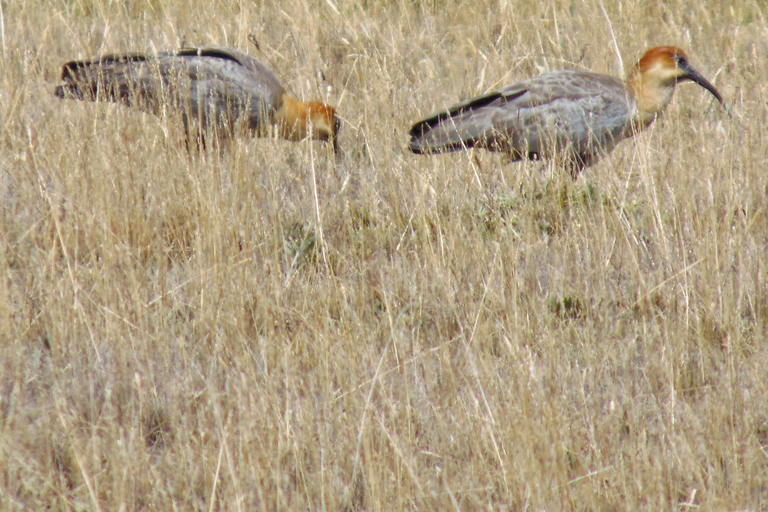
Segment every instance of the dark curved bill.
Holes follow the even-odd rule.
[[[333,152],[336,158],[340,157],[341,156],[341,152],[339,147],[338,142],[336,137],[333,137],[330,141],[331,146],[333,150]]]
[[[341,127],[341,120],[334,115],[333,124],[333,134],[330,141],[334,152],[337,157],[340,155],[340,149],[338,143],[338,137],[339,131]]]
[[[705,78],[694,69],[690,67],[686,69],[684,74],[679,78],[684,80],[687,79],[693,81],[707,90],[723,105],[724,105],[722,97],[715,87]]]

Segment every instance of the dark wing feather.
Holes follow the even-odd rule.
[[[417,123],[411,130],[411,148],[415,153],[449,151],[475,146],[508,152],[514,159],[552,156],[556,151],[569,150],[582,160],[589,159],[599,150],[609,151],[623,136],[629,116],[628,93],[620,80],[608,76],[581,72],[563,71],[542,75],[513,84],[493,93],[463,102],[438,115]]]
[[[473,146],[480,134],[476,123],[461,123],[463,119],[475,112],[491,105],[498,105],[514,99],[525,93],[525,89],[509,94],[496,91],[477,97],[469,99],[454,105],[445,111],[429,117],[414,124],[409,132],[411,139],[410,149],[416,154],[459,150]],[[461,128],[457,127],[457,121],[461,124]]]
[[[55,95],[62,98],[70,97],[76,99],[94,101],[98,98],[99,93],[106,95],[105,100],[110,101],[128,103],[129,89],[125,80],[117,79],[125,74],[124,70],[141,65],[148,60],[147,56],[140,54],[126,54],[122,55],[104,55],[97,60],[87,61],[72,61],[63,65],[61,79],[64,85],[56,86]]]
[[[500,93],[493,92],[482,96],[470,99],[452,106],[447,110],[422,120],[414,124],[410,130],[409,135],[417,137],[422,135],[439,124],[443,121],[449,118],[454,117],[467,110],[471,110],[480,108],[500,97]]]
[[[271,121],[272,115],[282,104],[283,88],[269,69],[257,60],[243,53],[224,48],[192,48],[153,56],[137,54],[109,55],[90,61],[76,61],[65,64],[62,73],[63,84],[55,89],[56,96],[96,101],[101,100],[118,102],[157,114],[166,106],[179,109],[186,120],[189,115],[200,120],[205,125],[216,124],[219,128],[232,129],[237,119],[244,118],[252,129],[261,129]]]

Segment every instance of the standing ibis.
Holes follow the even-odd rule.
[[[610,76],[588,72],[567,70],[548,73],[521,81],[492,92],[462,102],[414,124],[410,131],[410,150],[418,154],[448,152],[474,147],[507,153],[512,160],[562,158],[575,178],[583,168],[593,164],[608,153],[621,141],[648,127],[663,111],[671,101],[676,85],[681,82],[692,81],[706,89],[723,105],[722,97],[713,85],[691,66],[685,52],[675,47],[665,46],[649,49],[631,70],[626,81]]]

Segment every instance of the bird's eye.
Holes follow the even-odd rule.
[[[688,66],[688,62],[685,56],[677,55],[675,59],[678,67],[683,69],[687,67]]]

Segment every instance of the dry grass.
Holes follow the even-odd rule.
[[[715,1],[588,2],[317,0],[278,2],[139,0],[1,1],[0,148],[0,268],[0,503],[4,510],[642,510],[768,510],[768,193],[768,30],[764,3],[736,0],[729,7]],[[696,67],[716,84],[734,110],[730,119],[700,87],[681,86],[665,119],[574,181],[561,169],[513,163],[488,153],[417,157],[404,151],[409,123],[453,101],[538,72],[567,67],[617,74],[619,66],[608,20],[626,67],[649,46],[672,43],[688,50]],[[343,159],[337,164],[321,143],[241,140],[225,150],[187,155],[175,116],[157,118],[120,107],[57,100],[52,94],[62,62],[108,52],[171,49],[183,44],[234,46],[271,63],[296,95],[336,103],[344,119]],[[247,43],[255,33],[263,54]]]

